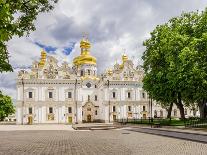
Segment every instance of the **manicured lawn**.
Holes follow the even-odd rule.
[[[153,124],[159,124],[165,126],[185,126],[185,124],[184,120],[179,120],[173,119],[169,120],[171,119],[153,119],[152,125]],[[135,124],[148,124],[150,125],[151,123],[149,119],[129,119],[131,120],[126,120],[126,123]]]

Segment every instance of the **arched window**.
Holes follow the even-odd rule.
[[[147,110],[146,109],[145,105],[144,107],[143,105],[143,111]]]
[[[157,110],[154,110],[154,118],[158,117],[157,116]]]
[[[96,102],[98,98],[96,94],[95,96],[95,100]]]
[[[174,116],[177,116],[177,111],[178,110],[174,109]]]
[[[84,76],[84,72],[85,71],[81,70],[81,76]]]
[[[128,99],[129,98],[131,98],[131,93],[129,91],[127,94]]]
[[[185,107],[184,114],[187,115],[187,109]]]
[[[160,110],[160,117],[163,117],[163,110]]]

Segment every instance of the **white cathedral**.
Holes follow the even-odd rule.
[[[144,73],[141,67],[135,67],[132,61],[128,59],[127,55],[122,55],[122,64],[115,63],[113,69],[109,69],[104,73],[98,76],[97,73],[96,58],[90,55],[90,49],[91,45],[88,39],[81,39],[80,46],[81,51],[80,55],[74,58],[72,68],[65,60],[60,67],[55,57],[47,55],[44,49],[41,53],[40,61],[34,61],[32,66],[31,71],[22,70],[18,72],[17,87],[17,92],[16,115],[17,124],[30,124],[53,123],[73,123],[96,122],[112,122],[117,119],[130,118],[142,118],[144,119],[151,116],[164,117],[167,115],[166,110],[161,108],[156,102],[152,102],[154,107],[150,108],[149,99],[147,93],[142,88],[142,81]],[[176,118],[179,114],[179,113],[175,107],[172,113]]]

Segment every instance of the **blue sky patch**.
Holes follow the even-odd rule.
[[[42,44],[38,42],[35,42],[35,44],[44,49],[47,53],[54,54],[56,53],[54,52],[58,49],[55,47],[49,46]]]
[[[74,49],[75,43],[76,42],[71,42],[68,47],[64,47],[64,50],[62,51],[65,55],[69,55],[72,51]]]

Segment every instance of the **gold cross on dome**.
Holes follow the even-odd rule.
[[[88,40],[88,35],[90,35],[86,32],[83,32],[82,35],[83,39]]]
[[[124,51],[123,55],[126,55],[126,49],[124,47],[123,51]]]

